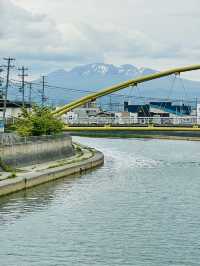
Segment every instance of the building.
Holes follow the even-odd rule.
[[[129,112],[136,114],[137,114],[138,118],[138,123],[141,124],[151,123],[160,124],[188,124],[195,123],[196,116],[195,118],[192,112],[193,111],[191,106],[182,104],[183,105],[175,105],[168,101],[162,101],[160,102],[149,102],[148,104],[138,105],[140,104],[132,105],[127,103],[129,102],[124,102],[124,111]]]
[[[97,107],[95,102],[90,102],[92,103],[88,103],[82,107],[76,108],[73,110],[67,113],[62,116],[63,121],[68,124],[85,124],[90,123],[90,121],[94,120],[95,117],[103,111],[98,107]]]
[[[162,117],[169,117],[170,114],[181,115],[181,116],[186,115],[191,115],[192,110],[191,106],[182,104],[183,105],[174,105],[170,102],[166,102],[168,101],[164,102],[150,102],[149,104],[139,105],[129,105],[128,102],[124,102],[124,111],[135,113],[138,113],[138,116],[141,117],[152,117],[155,115],[159,115]]]
[[[115,124],[120,124],[118,125],[125,124],[134,124],[138,123],[138,115],[137,113],[125,112],[116,112],[115,115]]]
[[[12,101],[8,100],[6,106],[6,111],[5,115],[7,120],[11,119],[16,118],[21,114],[21,108],[23,107],[23,103],[20,101]],[[2,97],[0,97],[0,120],[2,120],[3,116],[3,114],[4,102]],[[26,108],[31,108],[31,105],[29,103],[25,103],[24,106]]]
[[[138,104],[132,105],[127,102],[124,102],[124,112],[111,112],[103,111],[93,103],[86,106],[77,108],[73,110],[62,116],[65,123],[71,125],[108,125],[122,125],[145,124],[163,124],[170,125],[181,124],[188,125],[197,123],[197,117],[194,113],[191,106],[182,104],[183,105],[175,105],[168,101],[164,101],[160,102],[155,101],[147,104]]]

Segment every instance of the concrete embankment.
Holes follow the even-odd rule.
[[[104,157],[102,153],[93,149],[83,146],[78,145],[76,150],[79,150],[78,155],[77,153],[73,156],[69,158],[64,159],[50,162],[37,165],[33,165],[28,167],[20,168],[20,172],[16,174],[16,177],[8,177],[4,180],[0,180],[0,196],[8,195],[8,194],[16,192],[21,190],[30,188],[38,185],[44,183],[61,178],[73,175],[79,173],[84,173],[84,171],[92,169],[98,167],[104,163]]]
[[[200,129],[194,130],[186,129],[188,130],[173,130],[173,128],[170,130],[162,130],[164,129],[158,130],[154,130],[154,128],[151,129],[147,128],[143,129],[143,130],[139,128],[136,130],[128,130],[124,129],[114,130],[108,128],[108,129],[101,128],[100,130],[84,130],[80,131],[75,129],[76,130],[69,130],[70,134],[70,135],[75,136],[98,137],[117,138],[153,138],[164,139],[185,140],[189,140],[200,141]]]
[[[25,138],[20,138],[13,143],[3,144],[5,145],[0,145],[0,157],[3,162],[7,165],[14,167],[19,167],[27,165],[36,164],[40,163],[59,159],[65,157],[69,157],[73,155],[73,150],[72,139],[69,134],[60,134],[62,135],[48,136],[33,137]]]

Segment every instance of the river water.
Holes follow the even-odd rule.
[[[105,166],[79,177],[67,178],[39,186],[35,188],[6,197],[0,199],[0,266],[18,266],[95,265],[102,266],[135,265],[140,266],[163,265],[200,265],[200,142],[171,141],[163,140],[111,139],[95,139],[74,137],[75,140],[101,150],[105,155]]]

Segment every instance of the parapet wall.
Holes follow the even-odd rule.
[[[54,160],[62,158],[68,157],[74,154],[73,146],[72,143],[72,139],[70,135],[65,134],[60,136],[43,137],[24,139],[20,142],[2,146],[0,146],[0,157],[3,162],[14,167],[19,166],[23,166],[35,164]]]

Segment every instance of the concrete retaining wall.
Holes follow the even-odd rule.
[[[73,150],[72,139],[70,135],[66,135],[64,136],[55,138],[43,139],[32,141],[25,143],[20,144],[8,145],[0,147],[0,157],[5,163],[14,167],[18,166],[22,166],[40,163],[73,155]]]
[[[86,131],[79,131],[75,132],[71,131],[70,134],[70,135],[75,136],[79,136],[105,137],[119,137],[117,138],[124,137],[128,137],[126,138],[133,137],[153,137],[151,138],[158,137],[168,137],[184,138],[192,139],[193,138],[199,138],[200,140],[200,131],[161,131],[157,130],[153,131],[154,130],[149,131],[139,130],[135,131],[129,130],[121,130],[116,131],[112,130],[106,131],[108,130],[96,131],[90,131],[84,130]]]
[[[11,179],[7,179],[0,182],[0,196],[2,196],[15,192],[25,189],[33,187],[37,185],[51,181],[60,178],[69,176],[78,173],[82,173],[87,170],[94,168],[103,164],[104,162],[104,157],[102,153],[97,151],[96,151],[93,157],[90,158],[86,160],[74,163],[67,165],[54,168],[41,171],[43,172],[41,173],[29,173],[28,172],[27,177],[19,177],[21,176]]]

